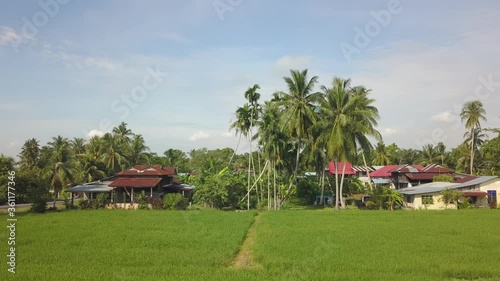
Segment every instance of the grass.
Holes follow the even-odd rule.
[[[207,210],[182,212],[168,211],[71,211],[38,215],[28,214],[19,217],[17,233],[18,272],[13,276],[5,268],[0,270],[0,280],[205,280],[429,280],[500,280],[500,223],[500,210],[428,211],[362,211],[352,210],[335,213],[330,209],[318,210],[293,210],[260,213],[256,226],[251,228],[255,212],[224,212]],[[235,268],[232,264],[241,251],[260,266]],[[1,256],[7,255],[6,230],[0,230]],[[244,237],[251,237],[250,249]],[[2,214],[0,220],[6,221]]]

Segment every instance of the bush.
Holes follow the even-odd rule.
[[[145,195],[145,191],[143,190],[137,197],[138,209],[149,209],[148,200],[148,196]]]
[[[467,197],[465,197],[460,203],[459,201],[458,208],[459,209],[466,209],[471,208],[471,205]]]
[[[375,210],[380,208],[380,206],[376,203],[372,201],[368,201],[365,203],[365,207],[370,210]]]
[[[158,210],[163,209],[163,200],[159,198],[153,198],[149,200],[149,202],[151,205],[153,210]]]
[[[181,194],[177,193],[170,193],[165,195],[163,201],[163,205],[164,209],[171,210],[186,210],[188,203],[187,201]]]
[[[45,213],[47,205],[46,200],[46,198],[43,198],[42,197],[35,199],[35,201],[33,203],[30,211],[36,213]]]
[[[79,207],[82,209],[88,209],[92,207],[92,202],[88,200],[84,199],[80,199],[78,202]]]
[[[108,194],[106,193],[99,193],[96,198],[96,199],[93,204],[95,209],[104,208],[105,208],[108,202]]]

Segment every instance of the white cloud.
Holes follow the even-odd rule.
[[[184,36],[180,34],[172,32],[161,33],[160,37],[174,42],[187,44],[188,43],[192,43],[192,41]]]
[[[297,57],[287,56],[281,57],[276,63],[276,67],[280,70],[301,69],[306,67],[310,65],[311,63],[311,57],[307,55],[304,55],[300,56],[295,56]]]
[[[9,144],[10,147],[17,147],[19,143],[16,141],[11,141]]]
[[[396,129],[390,128],[386,128],[384,129],[383,129],[381,133],[383,134],[381,135],[388,136],[394,135],[398,133]]]
[[[17,34],[17,32],[12,28],[8,26],[3,26],[1,27],[0,36],[0,45],[7,45],[17,41],[21,41],[23,38],[21,35]]]
[[[455,121],[457,117],[449,111],[446,111],[442,112],[432,116],[431,119],[431,120],[441,122],[450,123]]]
[[[207,139],[211,136],[209,134],[203,131],[198,131],[198,132],[190,136],[189,139],[191,141],[195,141]]]
[[[227,137],[225,138],[234,137],[234,133],[232,132],[228,132],[230,131],[223,133],[221,133],[222,138],[223,137]]]
[[[93,66],[98,68],[102,68],[108,70],[113,70],[117,66],[108,60],[100,58],[88,57],[85,60],[85,64],[88,66]]]
[[[105,133],[99,130],[93,129],[88,132],[87,136],[89,139],[95,136],[103,136],[104,134]]]

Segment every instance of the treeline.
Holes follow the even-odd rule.
[[[260,208],[277,209],[290,199],[298,199],[308,204],[318,194],[335,194],[335,208],[346,207],[343,197],[347,195],[366,192],[366,188],[355,181],[344,176],[344,171],[339,170],[334,177],[326,177],[325,170],[329,161],[348,161],[356,165],[421,164],[440,164],[459,171],[473,174],[500,175],[500,138],[487,139],[485,132],[489,131],[500,135],[500,129],[483,129],[482,123],[486,122],[486,114],[480,101],[471,101],[464,105],[461,115],[465,131],[463,144],[449,150],[443,143],[424,145],[420,150],[400,148],[397,144],[385,145],[377,128],[379,114],[370,90],[363,86],[351,85],[351,80],[334,77],[329,85],[320,87],[320,91],[315,92],[318,77],[308,77],[308,71],[291,70],[290,75],[284,78],[286,90],[275,92],[269,100],[261,101],[260,87],[256,83],[244,93],[246,102],[235,110],[235,118],[230,127],[239,138],[237,148],[207,149],[196,149],[186,152],[174,148],[168,149],[161,155],[151,152],[141,135],[133,133],[123,122],[103,136],[95,136],[87,140],[79,138],[69,139],[58,136],[42,147],[37,139],[30,139],[25,142],[19,155],[20,161],[16,164],[12,158],[0,157],[0,171],[4,176],[8,170],[16,169],[21,175],[36,177],[36,181],[42,182],[56,194],[64,188],[73,184],[88,182],[104,178],[137,164],[154,164],[177,167],[178,172],[192,175],[181,180],[196,186],[194,202],[216,208]],[[315,184],[300,184],[305,171],[316,172]],[[251,150],[241,155],[235,154],[242,140],[246,141]],[[377,144],[370,143],[373,138]]]

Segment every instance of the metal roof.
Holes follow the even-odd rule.
[[[372,181],[376,184],[386,184],[390,183],[390,180],[389,179],[377,178],[373,178]]]
[[[113,189],[108,186],[104,184],[100,184],[96,185],[79,185],[65,190],[65,192],[109,192]]]
[[[496,176],[482,176],[465,183],[457,183],[439,182],[435,182],[419,185],[415,187],[405,188],[406,189],[396,190],[403,194],[410,195],[430,193],[434,193],[439,192],[446,189],[456,189],[474,186],[499,178]]]

